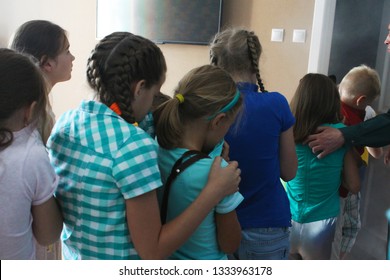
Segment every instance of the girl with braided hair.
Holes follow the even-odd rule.
[[[297,170],[297,164],[292,127],[295,121],[285,97],[277,92],[267,92],[260,77],[259,62],[262,49],[258,36],[248,30],[231,28],[216,34],[210,45],[210,56],[211,64],[219,66],[229,72],[243,95],[244,101],[244,109],[241,121],[237,128],[234,124],[228,132],[225,138],[230,147],[230,159],[238,161],[242,172],[242,180],[240,184],[240,193],[244,196],[244,200],[236,209],[238,217],[242,230],[242,237],[239,249],[233,254],[232,259],[287,259],[289,251],[289,238],[291,223],[291,216],[289,200],[279,178],[288,181],[294,178]]]
[[[157,142],[140,127],[152,106],[154,95],[158,94],[165,79],[166,65],[164,57],[160,49],[151,41],[142,37],[125,32],[114,32],[101,40],[92,51],[87,66],[87,81],[96,94],[96,100],[82,101],[80,107],[63,114],[57,122],[48,141],[49,153],[51,162],[60,178],[59,184],[56,194],[62,208],[64,217],[64,229],[62,233],[63,255],[64,259],[163,259],[169,256],[186,241],[214,206],[226,195],[236,192],[240,178],[237,161],[224,168],[221,167],[221,157],[215,160],[206,187],[195,201],[176,219],[162,225],[156,191],[162,185],[157,162]]]

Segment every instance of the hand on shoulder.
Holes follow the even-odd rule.
[[[340,130],[336,128],[323,126],[317,128],[316,133],[309,135],[307,139],[303,144],[308,144],[311,149],[313,153],[317,154],[318,153],[317,157],[320,159],[331,153],[341,147],[344,143],[344,139],[342,134]]]

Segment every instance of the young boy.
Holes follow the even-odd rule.
[[[347,73],[340,83],[339,87],[342,109],[342,113],[344,117],[343,123],[348,126],[357,124],[375,116],[375,112],[370,106],[375,99],[380,95],[380,81],[378,73],[373,69],[365,65],[361,65],[353,68]],[[337,223],[335,237],[332,250],[332,259],[344,259],[351,250],[361,226],[360,219],[360,193],[356,194],[349,193],[343,186],[340,186],[340,212]],[[383,152],[382,148],[356,147],[356,162],[360,168],[360,172],[361,182],[363,182],[365,170],[368,163],[368,153],[375,158],[379,158]]]

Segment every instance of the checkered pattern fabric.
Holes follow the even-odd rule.
[[[79,108],[65,113],[57,122],[48,141],[48,146],[51,162],[60,178],[60,182],[56,194],[62,208],[64,217],[64,229],[62,234],[63,248],[63,258],[68,259],[130,259],[139,258],[131,241],[131,237],[127,227],[125,200],[141,195],[161,186],[161,181],[157,163],[157,144],[145,131],[126,122],[106,106],[95,101],[83,101]]]
[[[344,207],[345,208],[341,209],[342,213],[342,217],[343,221],[341,245],[340,252],[350,252],[352,248],[355,243],[358,233],[361,228],[360,209],[360,193],[354,194],[349,192],[347,196],[344,200]]]

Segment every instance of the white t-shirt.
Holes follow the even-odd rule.
[[[365,116],[364,121],[368,120],[376,116],[376,113],[374,109],[370,106],[366,106],[365,111],[366,112]]]
[[[50,162],[45,148],[40,137],[39,133],[30,126],[29,126],[13,134],[14,138],[11,145],[0,151],[0,255],[0,259],[35,259],[35,250],[34,239],[32,229],[32,221],[31,206],[42,204],[51,198],[58,183],[58,179]]]

